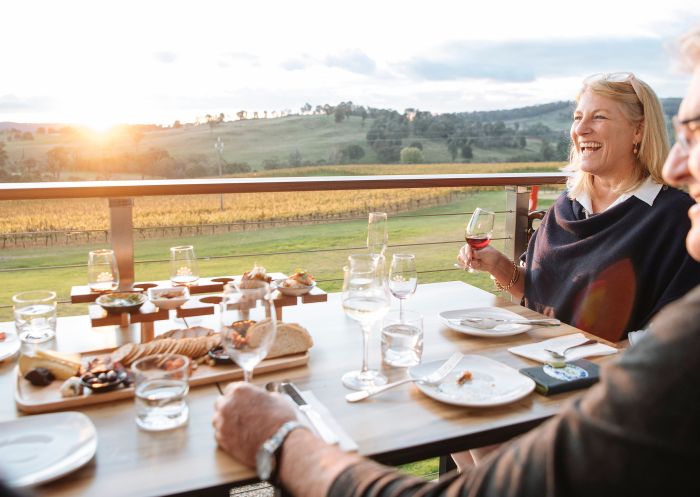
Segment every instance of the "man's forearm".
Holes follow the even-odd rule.
[[[345,453],[335,446],[328,445],[306,429],[296,429],[286,439],[282,449],[280,461],[280,479],[285,488],[293,495],[297,497],[325,497],[333,481],[344,469],[361,460],[360,456]]]

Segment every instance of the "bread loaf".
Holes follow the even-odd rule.
[[[267,358],[271,358],[304,352],[313,347],[313,339],[307,330],[298,324],[294,323],[289,323],[277,322],[277,332],[275,340],[268,353]]]
[[[20,372],[23,377],[30,370],[42,367],[47,369],[58,379],[65,380],[71,377],[79,374],[81,366],[80,356],[71,354],[62,354],[55,351],[47,350],[37,350],[34,355],[21,355],[18,362]]]

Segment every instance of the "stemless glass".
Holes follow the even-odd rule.
[[[383,212],[369,212],[368,223],[367,247],[370,254],[383,256],[388,244],[387,214]]]
[[[246,287],[242,288],[235,284],[229,283],[225,286],[223,298],[220,307],[220,325],[222,341],[224,348],[229,355],[242,369],[244,373],[244,380],[249,383],[252,379],[253,370],[266,356],[276,336],[276,324],[275,311],[269,285],[265,281],[251,280],[246,282]]]
[[[12,296],[15,325],[17,334],[23,345],[24,350],[28,350],[55,338],[56,329],[57,309],[56,295],[54,291],[26,291]]]
[[[199,278],[199,272],[198,265],[193,246],[187,245],[185,246],[176,246],[170,248],[171,272],[170,280],[175,285],[190,286],[197,282]]]
[[[114,251],[110,249],[102,249],[89,252],[88,263],[88,284],[91,291],[96,292],[106,292],[116,290],[119,284],[119,273],[115,256]]]
[[[399,316],[403,319],[403,301],[415,292],[417,287],[417,273],[415,265],[415,256],[412,254],[393,254],[389,274],[389,289],[394,297],[399,298]]]
[[[465,231],[465,242],[474,250],[479,250],[484,248],[489,245],[494,227],[495,219],[495,213],[481,208],[476,208],[468,222]],[[467,272],[474,273],[475,271],[470,265]]]
[[[363,343],[363,360],[361,370],[352,371],[343,375],[342,382],[348,389],[361,390],[380,385],[386,384],[387,378],[377,371],[368,369],[368,350],[371,327],[374,322],[381,319],[388,310],[390,298],[379,259],[371,254],[357,254],[349,256],[349,264],[344,270],[344,279],[342,293],[342,304],[346,314],[360,323],[362,329]]]

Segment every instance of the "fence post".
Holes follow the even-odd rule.
[[[133,219],[132,214],[133,202],[133,198],[109,198],[110,218],[110,233],[112,249],[114,250],[120,275],[120,283],[119,287],[122,291],[131,289],[134,282],[134,254],[133,231]]]
[[[528,187],[520,186],[505,186],[506,194],[506,211],[505,228],[507,239],[505,243],[505,255],[518,263],[520,257],[527,247],[528,210],[530,190]],[[505,297],[510,296],[507,294],[502,296]]]

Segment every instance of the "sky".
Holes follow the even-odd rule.
[[[0,62],[0,121],[86,124],[98,128],[118,124],[190,122],[223,112],[231,120],[238,111],[297,111],[307,102],[313,106],[350,101],[356,104],[402,111],[410,107],[439,113],[512,108],[574,98],[583,77],[596,72],[631,71],[652,85],[660,97],[682,97],[690,79],[674,65],[673,47],[681,34],[700,24],[700,2],[696,0],[633,1],[625,0],[554,1],[386,0],[297,0],[293,1],[133,0],[7,1],[0,11]]]

